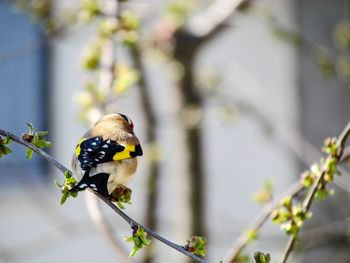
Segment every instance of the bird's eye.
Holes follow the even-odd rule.
[[[130,120],[129,124],[132,130],[134,127],[134,123]]]

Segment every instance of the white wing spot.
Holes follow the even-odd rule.
[[[93,187],[95,188],[98,187],[94,184],[90,184],[90,187]]]
[[[82,184],[78,187],[82,189],[87,187],[87,184],[83,183],[85,184]]]
[[[93,150],[90,148],[88,148],[87,151],[90,152]]]
[[[106,144],[101,147],[103,148],[108,148],[108,145]]]
[[[98,136],[97,138],[95,138],[96,141],[100,141],[99,140]]]
[[[100,151],[100,154],[105,155],[105,152],[104,151]]]
[[[93,160],[98,161],[100,160],[96,158],[96,159]]]
[[[108,139],[106,143],[108,144],[111,143],[110,139],[109,141]]]
[[[92,142],[94,143],[91,143],[91,145],[96,145],[96,142]]]

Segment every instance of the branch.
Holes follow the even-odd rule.
[[[204,38],[210,35],[220,28],[220,26],[224,25],[231,15],[245,0],[216,0],[207,10],[191,19],[186,29],[191,35],[200,38]]]
[[[108,222],[105,218],[99,206],[98,198],[90,192],[87,191],[85,201],[86,199],[86,204],[89,214],[90,218],[101,234],[105,238],[116,253],[121,262],[126,263],[131,263],[132,261],[128,255],[122,244],[115,238],[112,228]]]
[[[268,219],[273,210],[280,205],[280,201],[283,197],[288,196],[295,196],[299,194],[305,188],[297,181],[281,195],[268,203],[265,206],[250,225],[247,229],[254,232],[258,231]],[[241,252],[248,244],[250,239],[245,233],[242,233],[237,240],[229,250],[226,255],[224,262],[234,262],[237,258]]]
[[[277,198],[265,205],[265,206],[254,220],[247,229],[254,232],[258,231],[268,219],[273,210],[280,205],[280,200],[286,196],[290,196],[293,197],[297,195],[305,189],[300,183],[301,182],[297,181],[282,194]],[[234,262],[237,258],[241,252],[248,244],[250,240],[248,236],[244,233],[242,233],[237,240],[229,250],[225,258],[224,262]],[[349,123],[340,137],[338,141],[341,146],[343,150],[346,139],[349,135],[350,131],[350,123]],[[339,163],[346,161],[350,156],[350,146],[345,148],[342,152],[338,154],[339,158]],[[294,246],[294,240],[293,243],[288,243],[288,247]]]
[[[315,182],[305,199],[303,203],[303,207],[305,214],[309,211],[314,199],[319,186],[321,183],[324,177],[327,172],[327,168],[324,166],[320,175]],[[339,151],[335,157],[337,162],[339,162],[342,158],[345,143],[350,134],[350,124],[349,122],[339,137],[337,141],[337,147]],[[283,256],[281,260],[282,263],[288,262],[287,261],[287,260],[295,244],[297,236],[296,235],[292,235],[289,239],[285,248]]]
[[[170,247],[190,258],[196,262],[202,263],[206,263],[208,262],[204,259],[189,252],[182,246],[174,243],[161,236],[152,230],[148,228],[137,222],[126,214],[120,209],[107,199],[98,193],[94,192],[90,189],[87,189],[97,196],[115,212],[127,222],[131,226],[137,226],[141,228],[151,236],[157,239],[161,242]],[[0,129],[0,135],[7,136],[17,143],[22,145],[32,150],[39,155],[58,168],[63,174],[68,171],[71,172],[67,168],[60,163],[51,156],[45,152],[15,135],[4,130]]]

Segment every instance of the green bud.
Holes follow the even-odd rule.
[[[123,11],[120,18],[120,25],[123,30],[130,31],[134,31],[138,29],[140,24],[140,22],[136,15],[129,11]]]
[[[146,246],[150,244],[151,242],[151,240],[147,239],[147,234],[142,227],[134,226],[132,227],[133,231],[133,235],[130,237],[125,237],[124,240],[128,242],[133,242],[134,244],[134,246],[132,250],[129,255],[131,257],[133,257],[137,252],[140,249],[144,246]]]
[[[247,238],[247,240],[252,241],[257,239],[258,238],[258,234],[257,231],[250,229],[248,229],[245,233],[245,234]]]
[[[291,208],[292,204],[292,198],[291,196],[288,196],[284,197],[281,201],[281,205],[286,208],[289,209]]]
[[[80,21],[85,22],[90,22],[90,21],[101,13],[101,9],[99,4],[99,0],[83,0],[83,1],[78,17]]]
[[[254,257],[255,263],[269,263],[271,260],[271,258],[269,254],[265,254],[262,252],[258,251],[254,253]]]
[[[206,245],[207,239],[204,237],[198,236],[194,236],[187,240],[187,244],[184,246],[186,250],[194,254],[204,257],[206,254]]]
[[[313,185],[315,178],[315,174],[314,174],[309,171],[306,171],[302,173],[301,177],[302,185],[306,187],[311,187],[309,186]]]
[[[107,19],[109,20],[104,20],[99,23],[98,28],[98,32],[101,37],[106,38],[110,38],[117,32],[118,28],[118,23],[116,19]]]
[[[89,45],[89,46],[84,49],[82,61],[82,66],[85,70],[89,70],[92,71],[97,69],[100,63],[101,57],[101,44],[96,42]]]

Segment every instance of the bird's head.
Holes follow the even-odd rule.
[[[122,129],[128,132],[133,133],[134,125],[133,121],[127,116],[123,114],[119,113],[112,113],[114,114],[109,114],[102,117],[99,121],[100,122],[109,123],[114,126],[116,125]]]

